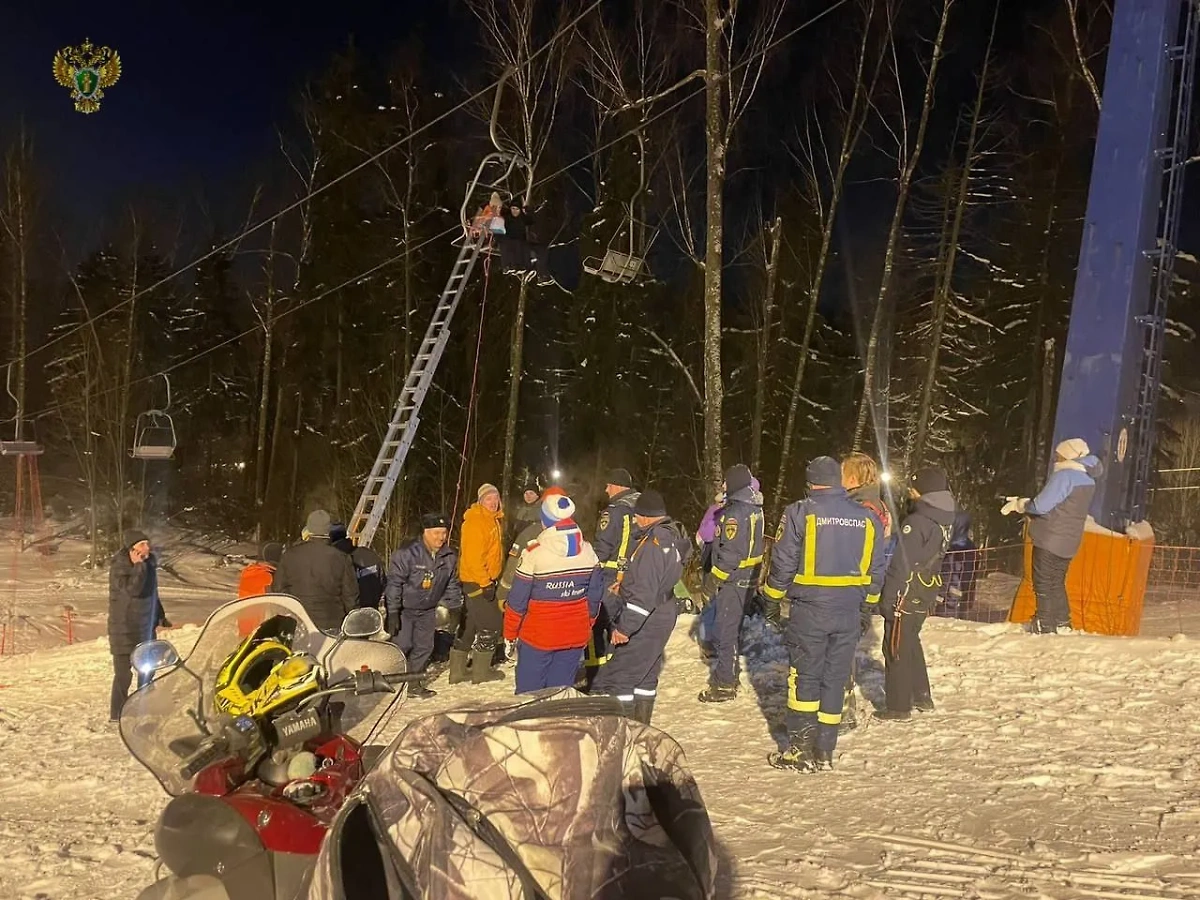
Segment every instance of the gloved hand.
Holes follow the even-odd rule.
[[[778,632],[782,632],[784,628],[781,603],[763,594],[759,594],[759,599],[762,604],[764,612],[764,618],[769,626]]]
[[[385,629],[388,635],[393,637],[399,633],[400,629],[400,610],[387,611],[386,618]]]
[[[1024,514],[1027,506],[1029,502],[1029,498],[1023,498],[1011,496],[1006,498],[1007,501],[1001,509],[1001,513],[1006,516],[1013,513]]]

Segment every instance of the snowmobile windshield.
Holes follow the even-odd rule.
[[[218,674],[227,659],[261,624],[278,615],[296,622],[291,651],[314,657],[324,670],[324,686],[335,686],[363,667],[391,675],[406,672],[405,658],[396,646],[386,641],[342,638],[319,631],[297,599],[286,595],[266,595],[228,603],[210,614],[194,645],[181,662],[135,692],[124,705],[120,719],[120,734],[131,754],[155,776],[170,795],[178,796],[191,790],[191,779],[180,772],[182,764],[195,754],[204,739],[220,732],[226,720],[219,714],[214,699]],[[329,704],[334,731],[362,740],[396,695],[388,693],[355,694],[350,692],[334,694],[317,701]]]

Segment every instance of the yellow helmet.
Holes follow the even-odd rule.
[[[214,703],[218,711],[232,716],[247,715],[258,717],[282,710],[320,689],[320,669],[313,657],[292,652],[291,643],[294,632],[294,621],[278,615],[263,623],[226,659],[217,675]]]

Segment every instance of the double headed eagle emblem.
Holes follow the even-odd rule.
[[[121,73],[121,62],[118,52],[108,47],[94,47],[87,38],[79,47],[65,47],[56,53],[53,62],[54,77],[59,84],[71,91],[76,111],[87,114],[97,111],[104,96],[104,89],[112,86],[119,80]]]

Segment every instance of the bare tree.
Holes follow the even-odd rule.
[[[872,59],[871,42],[876,9],[875,0],[868,0],[862,7],[863,19],[862,32],[855,63],[853,86],[848,100],[841,94],[840,79],[831,75],[842,126],[841,140],[836,148],[828,147],[823,128],[810,118],[792,154],[804,173],[806,184],[806,196],[811,199],[821,217],[821,237],[807,292],[808,298],[801,341],[798,350],[780,452],[780,461],[775,493],[771,500],[772,518],[781,508],[804,380],[815,330],[818,305],[828,263],[847,170],[869,119],[875,92],[891,39],[891,20],[888,16],[882,42]]]
[[[1102,101],[1100,89],[1091,68],[1091,57],[1097,54],[1087,52],[1086,46],[1088,42],[1086,35],[1081,35],[1081,26],[1079,10],[1079,0],[1065,0],[1070,26],[1075,65],[1077,66],[1077,73],[1085,83],[1098,111],[1101,109]]]
[[[920,467],[923,463],[944,328],[948,309],[952,299],[955,266],[964,217],[970,201],[973,167],[977,163],[978,142],[991,61],[993,43],[1000,5],[998,1],[994,7],[992,22],[970,121],[962,165],[958,173],[958,182],[953,195],[953,212],[948,233],[944,235],[944,252],[931,312],[926,366],[917,413],[916,429],[910,452],[910,468]]]
[[[891,130],[896,146],[898,170],[896,185],[897,196],[884,253],[884,259],[872,322],[864,356],[864,386],[854,433],[854,448],[861,448],[868,416],[879,418],[879,410],[886,402],[887,387],[886,378],[878,378],[879,359],[885,324],[889,319],[892,302],[891,292],[901,240],[906,206],[913,178],[920,160],[930,116],[932,111],[938,72],[950,13],[955,0],[942,0],[938,28],[927,66],[922,102],[915,133],[910,137],[908,125],[908,111],[904,102],[900,68],[893,44],[892,60],[897,89],[900,93],[899,130]],[[887,433],[876,423],[876,436],[881,455],[886,457]],[[877,379],[883,382],[881,387],[877,387]]]
[[[761,458],[762,436],[764,424],[769,363],[773,347],[772,332],[775,315],[775,296],[777,288],[783,219],[777,216],[763,231],[763,240],[765,281],[761,302],[761,322],[758,330],[755,389],[751,428],[751,471],[758,472]]]
[[[704,259],[704,468],[709,480],[718,485],[722,477],[722,420],[724,391],[722,376],[722,290],[724,227],[724,195],[728,152],[738,123],[749,106],[759,83],[785,4],[782,0],[763,0],[757,7],[748,28],[739,26],[740,0],[704,0],[701,24],[705,41],[705,75],[706,202],[705,207],[706,235]]]
[[[535,175],[553,131],[563,93],[568,82],[573,34],[559,36],[549,48],[535,57],[542,30],[539,26],[547,9],[555,9],[559,31],[571,17],[571,3],[550,4],[545,0],[469,0],[469,6],[482,25],[487,45],[497,73],[512,69],[506,92],[514,98],[498,127],[529,164],[529,183],[524,186],[524,203],[531,204]],[[504,498],[511,494],[522,373],[526,310],[529,293],[529,280],[520,281],[510,347],[510,383],[505,424],[503,461],[500,487]],[[515,129],[504,128],[511,118],[517,123]]]

